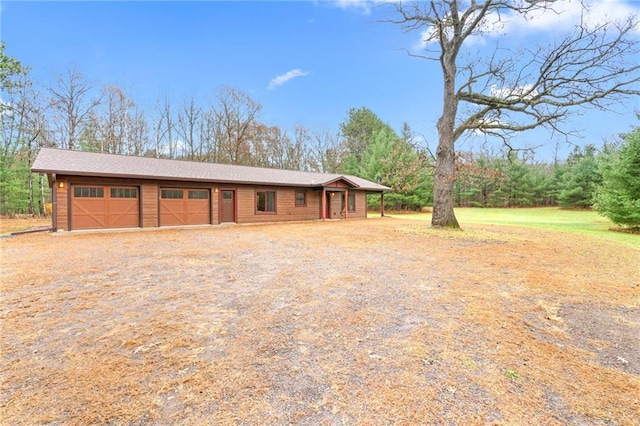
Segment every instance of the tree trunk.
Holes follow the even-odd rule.
[[[455,58],[445,53],[441,59],[441,63],[444,75],[444,89],[443,112],[437,124],[439,139],[436,155],[436,165],[434,187],[434,204],[431,225],[435,227],[460,228],[459,224],[455,216],[453,206],[453,188],[455,177],[455,140],[454,129],[457,110],[457,102],[455,90],[455,79],[456,71]]]
[[[453,206],[454,161],[454,148],[453,140],[449,141],[444,141],[441,135],[436,157],[436,167],[434,187],[434,204],[431,225],[437,227],[460,228],[459,224],[455,216]]]

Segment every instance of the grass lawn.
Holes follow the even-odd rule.
[[[635,247],[640,247],[640,235],[622,232],[608,219],[591,210],[567,210],[554,207],[548,208],[538,208],[504,209],[490,208],[486,209],[478,208],[455,208],[455,214],[463,229],[469,224],[476,224],[500,226],[515,226],[550,230],[588,235],[592,237],[614,241]],[[431,213],[389,213],[394,218],[431,221]]]
[[[464,231],[433,230],[423,215],[357,220],[103,233],[37,233],[1,238],[0,339],[0,424],[221,425],[387,425],[637,425],[640,414],[640,277],[638,236],[608,232],[598,216],[588,212],[568,212],[551,209],[521,210],[459,209]]]
[[[4,217],[0,216],[0,236],[7,236],[14,232],[23,231],[31,229],[49,227],[51,226],[51,217],[34,217],[12,218]]]

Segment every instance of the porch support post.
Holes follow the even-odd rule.
[[[52,232],[57,232],[57,219],[58,215],[57,208],[57,177],[55,173],[50,176],[49,182],[51,183],[52,199]]]
[[[323,188],[321,198],[321,219],[324,220],[326,219],[326,190],[327,189]]]
[[[343,197],[344,195],[344,203],[345,207],[344,216],[345,219],[348,219],[348,212],[349,208],[348,203],[348,189],[344,192]]]
[[[385,193],[381,192],[380,197],[380,207],[381,217],[384,217],[384,194]]]

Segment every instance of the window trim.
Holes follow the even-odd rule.
[[[272,215],[277,214],[277,190],[255,190],[255,215]],[[265,194],[265,208],[266,209],[268,205],[268,196],[266,194],[273,193],[273,211],[267,211],[269,210],[262,211],[258,209],[259,198],[261,193]]]
[[[300,190],[296,190],[294,196],[294,203],[295,207],[306,207],[307,205],[307,191]],[[302,193],[303,199],[303,203],[299,204],[298,201],[298,195]]]
[[[348,192],[347,208],[348,212],[356,212],[356,194],[357,193],[349,191],[351,192]],[[351,201],[350,203],[352,196],[353,198],[353,206],[351,205]],[[352,206],[353,208],[353,209],[351,208]]]

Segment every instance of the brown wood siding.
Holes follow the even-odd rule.
[[[68,217],[69,209],[69,199],[68,195],[70,190],[70,186],[69,181],[63,178],[58,177],[55,186],[54,191],[56,191],[56,195],[57,205],[53,207],[57,207],[57,225],[56,223],[57,230],[61,230],[68,231],[69,229],[69,215]],[[63,182],[65,187],[60,189],[58,185],[61,182]]]
[[[295,196],[296,192],[301,190],[300,188],[280,187],[267,187],[239,186],[236,193],[237,201],[237,223],[256,223],[286,221],[297,221],[314,220],[320,218],[320,203],[322,191],[307,189],[301,189],[306,191],[306,206],[295,206]],[[256,213],[256,191],[276,191],[276,213]]]
[[[341,180],[338,180],[338,181],[330,183],[327,187],[344,188],[350,188],[350,186]]]
[[[366,193],[362,191],[353,191],[355,193],[355,211],[348,212],[348,219],[359,219],[366,218],[367,203],[366,198]],[[353,192],[349,191],[350,195]]]
[[[320,219],[320,215],[322,190],[303,188],[242,185],[221,185],[213,183],[204,184],[197,182],[165,181],[74,176],[58,176],[53,189],[56,193],[57,201],[56,206],[57,212],[56,225],[58,230],[69,230],[69,193],[73,184],[90,184],[110,186],[136,186],[140,188],[141,219],[141,227],[159,227],[159,188],[164,187],[206,189],[211,189],[210,199],[211,211],[211,223],[219,224],[219,194],[214,190],[231,189],[236,191],[237,223],[253,223],[316,220]],[[276,191],[276,214],[257,214],[255,202],[256,191]],[[366,218],[366,193],[362,191],[348,190],[356,194],[356,211],[347,213],[349,218]],[[339,218],[342,205],[340,200],[344,192],[337,192],[332,201],[332,218]],[[306,206],[295,206],[295,193],[303,189],[306,193]],[[65,188],[58,188],[59,182],[65,182]],[[335,182],[337,187],[343,186],[343,182]]]
[[[214,186],[211,194],[211,224],[219,224],[219,203],[220,193],[215,191],[217,190],[219,191],[221,190],[219,186]]]
[[[142,227],[158,227],[159,225],[158,218],[159,220],[158,209],[159,205],[158,184],[155,182],[145,182],[140,185],[142,213],[141,211],[142,221]]]

